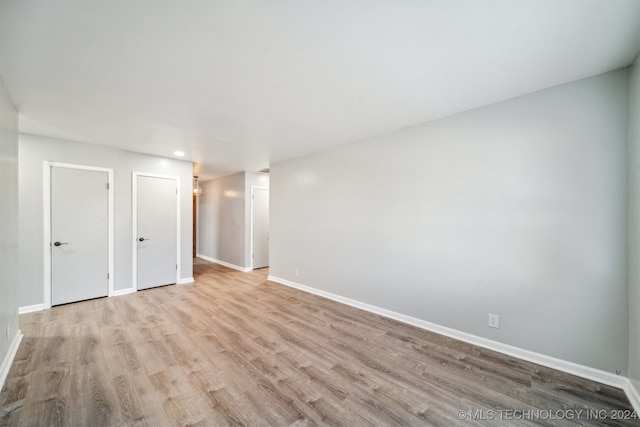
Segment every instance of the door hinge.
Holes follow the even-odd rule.
[[[110,279],[110,275],[111,274],[107,273],[107,279]]]
[[[176,187],[176,196],[178,193],[178,189]]]
[[[106,190],[109,190],[110,189],[110,185],[111,184],[107,183],[105,185]]]
[[[178,269],[178,265],[176,263],[176,271]]]

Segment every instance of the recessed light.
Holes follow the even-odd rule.
[[[184,157],[185,155],[186,154],[182,151],[175,151],[173,154],[177,157]]]

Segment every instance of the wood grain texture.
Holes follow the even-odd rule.
[[[637,419],[611,420],[611,415],[633,410],[621,390],[510,357],[267,281],[268,269],[243,273],[197,259],[194,266],[195,284],[165,286],[124,296],[80,302],[19,316],[24,336],[0,398],[0,425],[21,426],[199,426],[426,425],[446,426],[457,425],[640,425]],[[559,415],[575,415],[582,411],[580,419],[557,419]],[[459,410],[465,411],[468,419],[459,419]],[[510,415],[505,410],[526,411]]]

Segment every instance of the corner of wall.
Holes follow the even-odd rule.
[[[629,267],[628,278],[629,329],[628,348],[628,374],[630,382],[638,402],[640,402],[640,121],[639,117],[640,113],[640,55],[631,67],[629,75],[629,106],[628,153],[629,185],[628,204],[629,208],[628,215],[628,263]]]
[[[18,111],[11,99],[2,79],[0,78],[0,226],[0,332],[0,388],[1,390],[16,352],[22,336],[18,327],[19,295],[19,272],[18,268],[19,250],[18,171]]]

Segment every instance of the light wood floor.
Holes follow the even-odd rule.
[[[76,303],[20,316],[20,326],[25,335],[0,397],[0,424],[15,426],[197,425],[201,426],[320,425],[552,425],[638,425],[638,420],[617,421],[601,419],[632,410],[622,391],[479,348],[267,281],[267,269],[245,274],[196,259],[196,284],[162,287],[124,296]],[[579,421],[550,419],[559,415],[573,416],[564,410],[585,410]],[[483,419],[461,420],[460,410]],[[592,413],[587,420],[587,409],[605,411]],[[499,410],[524,410],[532,412],[503,412]]]

